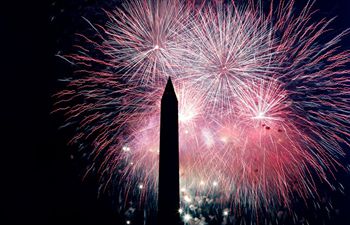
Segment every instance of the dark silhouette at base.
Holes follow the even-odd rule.
[[[160,143],[159,166],[159,185],[158,208],[158,225],[177,225],[182,224],[179,212],[180,203],[179,190],[179,151],[178,118],[178,103],[173,85],[169,77],[161,102]]]

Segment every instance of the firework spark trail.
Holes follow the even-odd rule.
[[[105,32],[110,38],[104,43],[105,53],[113,57],[113,63],[123,70],[123,77],[132,82],[143,84],[153,83],[167,76],[177,76],[177,62],[185,52],[185,49],[181,49],[177,40],[181,34],[187,28],[188,7],[177,1],[135,1],[125,4],[123,8],[118,8],[112,13],[106,12],[111,21],[106,25]]]
[[[263,78],[269,79],[274,71],[271,59],[278,52],[274,50],[273,42],[268,25],[264,20],[257,19],[257,12],[249,13],[242,13],[234,10],[233,6],[229,5],[215,4],[211,4],[199,11],[193,22],[195,24],[188,34],[183,36],[185,39],[182,43],[190,43],[191,50],[182,64],[185,69],[187,74],[186,78],[191,79],[191,82],[197,85],[199,89],[205,88],[207,92],[207,104],[212,106],[213,110],[225,112],[226,111],[231,112],[234,107],[234,101],[237,88],[243,85],[249,87],[246,83],[247,80]],[[186,40],[196,40],[190,42]]]
[[[294,1],[271,4],[268,11],[252,1],[240,7],[233,4],[213,3],[203,4],[197,10],[192,3],[150,0],[125,3],[123,7],[107,13],[109,20],[106,26],[94,25],[99,40],[80,35],[87,46],[78,46],[79,52],[64,57],[79,67],[66,88],[58,94],[57,111],[64,111],[68,123],[77,126],[77,132],[72,142],[79,143],[81,148],[93,149],[90,155],[92,161],[102,156],[102,162],[97,166],[101,174],[101,182],[108,183],[113,179],[118,179],[126,188],[128,193],[134,193],[134,189],[141,189],[143,199],[156,194],[157,186],[160,100],[167,74],[173,77],[179,101],[180,157],[180,183],[189,193],[224,194],[223,204],[230,203],[246,206],[256,209],[274,204],[289,206],[294,193],[305,200],[316,196],[315,178],[329,184],[335,170],[341,166],[337,160],[344,154],[342,144],[348,145],[350,135],[348,66],[350,62],[350,52],[339,50],[339,43],[348,29],[325,42],[332,19],[313,20],[312,2],[308,2],[300,13],[293,13]],[[186,194],[184,202],[190,202],[190,194]]]

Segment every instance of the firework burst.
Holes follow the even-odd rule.
[[[179,37],[187,28],[187,20],[189,12],[187,6],[177,1],[162,1],[150,0],[148,1],[132,1],[125,4],[111,13],[107,12],[110,22],[107,23],[105,30],[107,37],[104,43],[104,53],[109,54],[112,58],[114,65],[122,70],[122,77],[131,82],[135,82],[141,84],[153,84],[170,75],[177,76],[178,64],[179,59],[183,56],[186,50],[181,48],[178,41]]]
[[[142,189],[141,198],[155,198],[157,191],[160,100],[167,76],[172,76],[179,101],[180,181],[184,205],[191,202],[191,195],[222,195],[221,204],[248,206],[254,211],[274,205],[290,206],[294,194],[304,199],[314,198],[317,191],[316,179],[329,184],[334,171],[341,166],[337,160],[344,155],[342,144],[349,145],[349,82],[347,78],[350,52],[339,50],[338,45],[347,30],[327,40],[331,20],[312,21],[312,3],[308,2],[300,13],[293,13],[294,2],[271,3],[267,10],[253,1],[239,7],[233,3],[206,3],[197,8],[194,3],[149,0],[128,2],[113,12],[107,12],[109,22],[104,26],[95,25],[99,40],[93,40],[81,35],[87,43],[87,47],[79,47],[80,53],[65,56],[76,64],[79,68],[64,90],[57,94],[57,111],[63,111],[67,118],[67,124],[77,124],[77,132],[72,142],[78,143],[86,151],[91,150],[90,159],[104,158],[98,166],[105,185],[116,179],[124,188],[126,197],[136,189]]]

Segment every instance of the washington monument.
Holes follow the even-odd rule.
[[[159,167],[159,184],[158,207],[158,225],[177,225],[182,224],[181,221],[179,211],[180,206],[179,187],[179,145],[178,122],[178,103],[174,88],[170,78],[169,78],[167,82],[165,90],[161,100],[160,142]]]

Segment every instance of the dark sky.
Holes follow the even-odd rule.
[[[59,119],[50,114],[53,102],[51,95],[60,88],[57,78],[61,78],[72,69],[64,63],[59,61],[54,55],[59,51],[67,53],[73,43],[74,33],[86,29],[86,25],[82,18],[84,16],[95,21],[104,21],[103,13],[100,8],[108,8],[118,1],[104,0],[65,0],[59,1],[45,0],[20,0],[14,1],[1,2],[0,11],[0,53],[1,57],[0,88],[0,123],[1,197],[0,224],[118,224],[118,215],[110,200],[105,195],[97,200],[97,186],[93,176],[84,182],[81,181],[81,168],[78,161],[70,160],[70,152],[74,150],[66,145],[68,134],[57,129],[60,124]],[[317,1],[316,7],[320,8],[322,15],[330,17],[338,15],[338,19],[333,24],[334,29],[342,30],[350,26],[350,1],[346,0]],[[350,224],[350,209],[347,205],[350,194],[349,176],[342,176],[347,188],[345,197],[338,200],[338,204],[341,211],[341,218],[337,220],[338,224]],[[350,37],[343,42],[344,46],[350,47]]]

